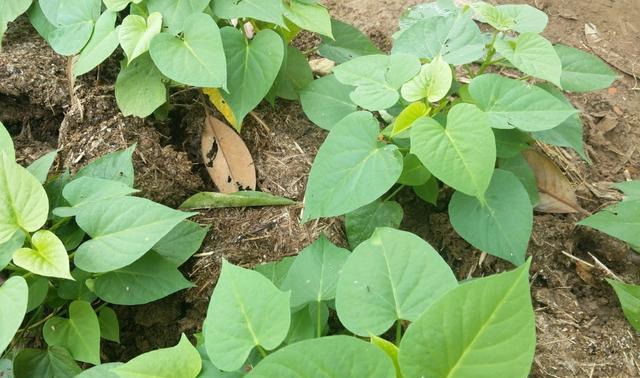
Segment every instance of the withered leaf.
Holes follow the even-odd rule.
[[[201,152],[207,171],[220,192],[225,193],[233,193],[242,190],[256,190],[256,175],[254,163],[251,154],[240,136],[231,128],[215,117],[206,116],[201,142]]]
[[[534,172],[540,197],[540,201],[535,208],[536,211],[550,213],[586,213],[586,211],[578,204],[574,189],[572,188],[571,184],[554,162],[542,153],[530,149],[523,151],[523,155]]]

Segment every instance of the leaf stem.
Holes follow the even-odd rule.
[[[402,320],[398,319],[396,322],[396,330],[395,343],[398,347],[400,344],[400,343],[402,336]]]
[[[266,358],[268,354],[267,351],[261,346],[259,345],[258,344],[257,349],[262,357],[262,358]]]
[[[382,202],[386,202],[393,198],[393,197],[405,187],[405,185],[401,185],[393,191],[390,195],[385,198]]]
[[[321,316],[321,302],[319,301],[317,302],[316,321],[317,322],[316,329],[316,337],[319,338],[322,336]]]
[[[478,76],[484,73],[488,67],[492,64],[492,59],[494,56],[496,52],[494,45],[497,39],[499,33],[496,29],[493,34],[491,42],[487,45],[488,49],[487,54],[476,76]]]

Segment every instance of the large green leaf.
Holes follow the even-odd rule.
[[[48,199],[45,190],[35,177],[22,167],[9,158],[6,154],[0,152],[0,243],[4,243],[12,237],[17,230],[22,229],[28,232],[34,232],[43,226],[47,219],[48,213]]]
[[[636,180],[632,181],[622,182],[615,185],[616,188],[622,191],[625,195],[625,199],[630,200],[640,200],[640,180]]]
[[[105,11],[97,20],[95,26],[94,31],[89,41],[82,51],[73,67],[73,75],[79,76],[91,71],[105,60],[115,51],[119,44],[118,37],[118,32],[115,27],[117,12]]]
[[[101,0],[38,0],[39,4],[48,21],[56,28],[51,30],[47,37],[48,41],[53,49],[59,54],[69,56],[73,55],[81,51],[90,39],[93,32],[95,23],[100,16],[102,3]]]
[[[167,102],[167,90],[163,80],[163,76],[153,63],[149,54],[144,54],[127,66],[123,60],[121,69],[117,77],[115,87],[115,92],[117,104],[123,115],[128,116],[132,115],[143,118],[151,115],[154,111]]]
[[[162,14],[155,12],[149,15],[147,19],[138,15],[131,14],[125,17],[118,29],[118,39],[127,57],[127,63],[131,63],[135,59],[148,51],[152,39],[161,32],[162,26]]]
[[[399,228],[403,218],[404,213],[400,204],[394,201],[387,201],[377,200],[345,215],[345,224],[346,232],[350,247],[354,248],[371,237],[377,227]]]
[[[333,35],[333,39],[323,36],[322,43],[319,47],[318,54],[339,64],[346,62],[349,60],[362,56],[382,53],[366,35],[352,25],[333,19],[331,25]]]
[[[5,153],[9,160],[14,161],[15,159],[15,151],[12,139],[10,135],[4,125],[0,121],[0,154]]]
[[[617,295],[626,318],[636,331],[640,332],[640,286],[627,284],[613,279],[607,279],[607,281],[613,288]]]
[[[81,208],[76,217],[76,222],[92,239],[85,242],[76,250],[74,261],[76,266],[88,272],[106,272],[125,267],[137,260],[154,246],[158,241],[172,230],[179,223],[194,214],[177,211],[143,198],[131,197],[123,197],[115,199],[106,200],[89,204]]]
[[[357,87],[350,95],[351,100],[356,104],[368,110],[376,111],[390,108],[401,98],[398,92],[402,85],[417,75],[421,67],[420,62],[416,57],[405,54],[395,54],[390,56],[384,55],[373,55],[358,57],[338,66],[333,69],[336,78],[342,83]]]
[[[69,258],[66,250],[62,242],[53,232],[46,230],[41,230],[32,235],[30,248],[22,248],[14,252],[13,261],[16,265],[21,267],[35,274],[50,277],[73,279],[70,273]]]
[[[618,76],[607,64],[597,57],[582,50],[559,44],[555,46],[555,50],[559,57],[562,64],[561,85],[564,90],[572,92],[588,92],[609,87]]]
[[[91,177],[117,181],[124,183],[133,188],[134,178],[134,172],[132,160],[132,156],[136,146],[135,144],[124,150],[114,152],[103,156],[93,161],[78,171],[75,176],[76,178],[85,177]]]
[[[111,363],[107,363],[99,365],[83,371],[79,374],[73,378],[119,378],[119,376],[112,371],[117,367],[124,364],[120,362],[113,362]]]
[[[446,128],[433,119],[425,117],[417,120],[411,128],[411,153],[417,156],[425,167],[436,177],[453,188],[466,194],[482,198],[490,182],[496,159],[496,150],[494,136],[485,114],[474,105],[468,104],[459,104],[452,107],[448,114]]]
[[[409,327],[400,345],[399,361],[403,375],[407,377],[447,377],[451,378],[466,377],[491,378],[496,377],[524,378],[528,376],[534,356],[536,338],[534,315],[529,290],[528,271],[529,263],[513,271],[484,278],[475,279],[452,290],[438,300],[415,322]]]
[[[533,207],[527,191],[515,175],[507,171],[501,170],[495,170],[491,183],[485,194],[484,202],[460,192],[455,192],[449,205],[449,212],[451,223],[456,231],[460,235],[471,244],[482,251],[509,261],[516,265],[520,265],[524,263],[529,240],[532,231],[533,217]]]
[[[8,23],[13,21],[19,16],[26,12],[30,6],[33,0],[2,0],[0,3],[0,25]],[[1,40],[1,32],[0,34],[0,42]]]
[[[640,200],[627,200],[612,206],[608,207],[601,211],[582,220],[577,224],[590,227],[610,235],[634,246],[640,246]]]
[[[205,341],[208,355],[215,366],[225,371],[233,371],[240,368],[255,347],[271,350],[279,346],[287,335],[290,324],[289,293],[285,293],[277,289],[268,279],[258,272],[244,269],[223,261],[222,272],[211,298],[204,327]]]
[[[375,346],[356,338],[345,336],[332,336],[302,341],[286,347],[267,357],[249,373],[247,377],[263,377],[267,378],[280,377],[314,377],[321,376],[327,378],[357,377],[380,378],[391,378],[396,376],[392,361],[386,356],[384,352]]]
[[[471,5],[479,19],[479,21],[487,23],[501,31],[512,30],[521,33],[531,32],[536,33],[540,33],[545,29],[548,22],[548,16],[543,12],[531,6],[522,4],[511,4],[494,6],[479,0]]]
[[[153,61],[159,70],[166,76],[182,84],[203,87],[224,87],[227,83],[227,74],[225,56],[220,35],[220,31],[214,20],[207,14],[197,13],[190,16],[185,20],[182,38],[174,36],[169,33],[163,32],[155,36],[151,41],[149,49]]]
[[[69,306],[69,318],[55,317],[48,320],[43,327],[43,334],[45,340],[49,346],[57,346],[62,347],[69,351],[74,359],[96,365],[100,364],[100,328],[98,318],[90,303],[83,301],[74,301]]]
[[[437,0],[430,2],[424,3],[413,6],[404,11],[400,17],[399,24],[399,30],[394,38],[408,28],[416,23],[432,17],[440,17],[458,14],[459,10],[453,2],[452,0]]]
[[[350,93],[356,88],[340,83],[333,74],[313,81],[300,92],[300,99],[302,107],[305,113],[310,120],[320,127],[326,130],[331,130],[335,124],[336,124],[348,115],[354,113],[357,109],[357,105],[350,99]]]
[[[275,32],[269,29],[258,32],[252,40],[247,40],[242,32],[232,27],[226,27],[221,30],[222,39],[224,46],[224,51],[227,58],[228,90],[222,92],[223,97],[231,108],[237,121],[240,125],[245,116],[256,107],[267,94],[272,86],[278,74],[284,58],[284,47],[281,37]]]
[[[194,253],[198,251],[208,231],[208,227],[203,227],[194,222],[186,220],[180,223],[159,241],[153,246],[153,250],[159,254],[165,260],[177,267],[186,262]]]
[[[428,243],[413,234],[388,228],[378,228],[371,238],[359,245],[353,252],[343,267],[338,282],[336,298],[336,309],[341,323],[350,331],[360,336],[379,335],[385,332],[398,320],[414,321],[440,296],[458,284],[449,266]]]
[[[54,209],[54,213],[58,216],[65,217],[75,216],[81,207],[86,205],[92,203],[107,199],[122,197],[138,192],[138,191],[121,182],[85,176],[72,181],[63,188],[63,196],[71,207],[61,207]]]
[[[189,22],[188,20],[191,15],[204,11],[210,1],[206,0],[147,0],[147,6],[150,13],[159,12],[162,16],[162,20],[170,33],[176,35],[184,30],[188,29]]]
[[[340,215],[354,210],[374,201],[392,187],[402,173],[402,156],[396,146],[384,144],[378,140],[379,128],[377,120],[369,112],[359,112],[348,116],[336,124],[319,150],[311,170],[306,191],[303,221],[323,217]]]
[[[283,17],[284,7],[282,0],[217,0],[213,2],[213,10],[215,15],[221,18],[231,19],[236,18],[251,18],[276,24],[281,26],[285,25]]]
[[[192,283],[185,279],[173,264],[166,261],[156,253],[150,252],[137,261],[126,267],[100,275],[95,279],[94,290],[97,296],[106,302],[121,305],[136,305],[145,304],[165,297],[180,290],[193,287]]]
[[[318,3],[308,4],[303,1],[296,0],[292,0],[285,4],[284,16],[290,21],[299,27],[303,29],[333,38],[332,29],[331,18],[327,9],[322,5]]]
[[[0,354],[2,354],[13,338],[16,332],[19,328],[26,312],[28,301],[28,286],[26,281],[20,276],[16,276],[10,278],[0,286]]]
[[[395,39],[392,53],[407,53],[422,58],[432,59],[439,55],[448,63],[458,65],[469,63],[479,59],[484,55],[485,41],[478,27],[467,13],[457,13],[441,17],[431,17],[415,23],[409,27]]]
[[[560,87],[560,79],[562,71],[562,65],[557,53],[549,41],[538,34],[534,33],[523,33],[512,40],[498,39],[494,44],[496,51],[510,62],[518,69],[523,72],[534,77],[546,80]]]
[[[298,308],[308,303],[315,302],[329,301],[335,298],[335,291],[339,275],[343,265],[349,255],[349,251],[334,245],[322,234],[315,242],[299,253],[288,271],[287,275],[280,288],[284,291],[291,291],[291,308]]]
[[[52,346],[45,350],[31,349],[24,349],[15,357],[13,366],[15,377],[61,378],[73,378],[82,372],[82,371],[68,351],[64,348],[56,346]]]
[[[121,378],[138,378],[142,377],[165,378],[196,378],[202,369],[202,361],[198,352],[185,335],[183,334],[178,344],[173,347],[148,352],[137,357],[124,364],[117,367],[111,370]]]
[[[496,74],[486,74],[474,78],[470,84],[469,89],[471,95],[479,107],[489,115],[491,127],[502,129],[516,128],[526,131],[539,131],[551,129],[559,125],[568,118],[578,112],[571,105],[557,98],[552,94],[537,86],[529,85],[518,80],[509,79]]]
[[[438,56],[429,63],[423,65],[418,75],[408,82],[403,85],[401,92],[404,99],[410,102],[418,101],[424,99],[430,102],[436,102],[445,97],[451,87],[453,74],[449,65]]]

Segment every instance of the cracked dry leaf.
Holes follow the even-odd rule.
[[[237,133],[223,122],[211,116],[206,116],[201,142],[201,150],[203,159],[208,172],[214,183],[221,193],[233,193],[242,190],[256,190],[256,174],[253,159],[246,145]]]

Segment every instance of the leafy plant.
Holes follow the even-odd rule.
[[[200,247],[207,230],[186,219],[195,214],[174,210],[140,197],[133,197],[134,172],[131,158],[135,147],[103,156],[72,175],[67,171],[49,178],[48,172],[55,157],[55,151],[41,158],[25,169],[16,163],[13,143],[6,129],[0,124],[0,315],[2,320],[0,328],[1,375],[8,364],[16,377],[66,377],[81,373],[76,361],[100,365],[100,339],[119,342],[119,328],[117,316],[108,304],[131,305],[148,303],[193,285],[177,269]],[[41,328],[48,348],[44,350],[22,349],[24,336]]]
[[[615,185],[625,194],[624,200],[582,220],[578,224],[596,229],[629,244],[634,251],[640,253],[640,181],[630,181]],[[616,279],[607,279],[608,283],[613,287],[621,303],[624,314],[634,329],[640,332],[640,286],[627,284]]]
[[[277,97],[294,100],[298,98],[297,91],[313,79],[310,68],[301,52],[288,44],[303,28],[332,39],[332,24],[327,10],[315,0],[266,0],[258,2],[251,0],[187,0],[183,1],[157,0],[13,0],[0,3],[0,35],[4,34],[7,24],[26,11],[33,26],[58,54],[74,57],[71,74],[78,76],[88,73],[112,55],[119,46],[125,54],[115,86],[116,99],[123,114],[144,117],[151,115],[168,102],[168,88],[190,86],[204,88],[232,126],[239,130],[246,115],[266,97],[272,101]]]
[[[578,113],[561,91],[582,92],[606,88],[617,77],[606,64],[594,56],[567,46],[553,45],[539,34],[546,28],[547,15],[528,5],[492,5],[482,2],[456,7],[451,0],[441,0],[413,7],[403,15],[390,56],[371,51],[371,43],[350,28],[334,28],[335,42],[325,40],[318,51],[339,63],[330,75],[314,81],[301,91],[301,103],[306,114],[317,125],[330,132],[318,153],[308,180],[303,221],[345,214],[350,243],[354,246],[370,236],[376,226],[398,226],[403,216],[393,197],[405,186],[413,187],[418,197],[430,203],[437,203],[444,185],[454,191],[448,206],[451,222],[457,233],[478,249],[519,265],[524,263],[533,223],[533,210],[556,212],[582,212],[567,181],[549,160],[531,150],[534,141],[574,148],[586,160],[582,144],[582,126]],[[474,19],[490,25],[494,31],[483,34]]]

